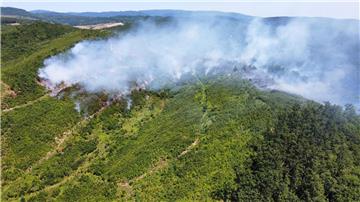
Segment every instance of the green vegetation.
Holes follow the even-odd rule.
[[[16,199],[22,195],[31,201],[55,200],[98,201],[119,199],[158,200],[233,200],[284,201],[321,200],[340,201],[358,198],[359,180],[359,144],[360,119],[349,106],[346,110],[328,104],[322,105],[313,102],[299,101],[294,97],[278,92],[262,92],[254,88],[247,82],[230,78],[219,78],[182,86],[179,91],[156,93],[145,91],[133,91],[132,95],[133,105],[129,111],[125,100],[115,102],[90,119],[85,119],[76,125],[60,147],[55,145],[55,151],[42,161],[35,162],[30,172],[18,167],[17,176],[15,170],[5,171],[5,184],[3,191],[3,199]]]
[[[19,16],[25,18],[25,17],[32,18],[36,18],[36,16],[35,15],[31,13],[26,11],[26,10],[10,7],[1,7],[1,14],[7,16]]]
[[[3,25],[2,28],[1,42],[2,52],[1,59],[3,63],[10,61],[17,58],[21,58],[23,59],[38,49],[44,44],[45,44],[50,40],[55,39],[65,34],[75,30],[73,27],[67,26],[37,22],[38,23],[33,23],[25,24],[22,26],[17,26]]]
[[[8,112],[2,116],[2,150],[4,155],[2,158],[3,178],[5,179],[14,177],[12,171],[25,170],[47,153],[47,151],[51,149],[51,146],[54,142],[54,138],[76,123],[79,119],[79,116],[74,109],[72,101],[68,100],[56,100],[58,99],[48,97],[41,101],[26,107]],[[11,171],[9,176],[6,174],[8,169]]]
[[[45,58],[70,48],[75,42],[87,38],[106,36],[109,32],[84,31],[43,23],[35,26],[54,28],[53,34],[45,34],[46,41],[36,37],[30,39],[16,57],[7,60],[2,70],[2,91],[3,107],[1,127],[2,155],[2,201],[124,201],[161,201],[190,200],[207,201],[221,200],[228,201],[357,201],[360,197],[360,117],[350,105],[344,109],[327,103],[323,105],[277,91],[261,91],[246,81],[231,77],[203,78],[176,87],[155,92],[143,90],[133,90],[129,98],[112,100],[105,93],[91,94],[79,92],[77,87],[66,88],[58,97],[50,97],[36,81],[36,73]],[[6,32],[19,32],[31,35],[31,25],[17,28],[9,28]],[[2,51],[9,52],[16,51],[7,44]],[[74,101],[79,102],[80,113],[76,112]],[[9,37],[13,44],[20,39]],[[44,32],[39,27],[39,36]],[[39,48],[29,48],[30,44]],[[132,99],[130,107],[127,99]]]
[[[232,187],[226,186],[216,191],[213,195],[218,199],[240,201],[246,200],[271,201],[356,201],[360,199],[360,174],[359,169],[360,135],[360,121],[359,116],[355,115],[355,111],[350,105],[343,111],[339,107],[328,104],[322,105],[309,103],[303,106],[296,104],[277,115],[277,121],[274,127],[269,128],[264,134],[264,140],[255,142],[250,145],[256,153],[247,161],[245,168],[233,167],[236,175],[233,180],[236,185]]]
[[[163,19],[159,17],[132,16],[127,16],[105,17],[95,17],[79,16],[60,13],[55,13],[49,12],[51,13],[41,13],[36,15],[40,18],[44,19],[50,22],[63,24],[68,25],[81,25],[98,24],[103,23],[122,22],[128,24],[132,23],[139,20],[146,20],[151,18],[159,19]]]
[[[135,15],[135,12],[125,15],[121,13],[115,16],[104,16],[100,17],[94,16],[87,16],[77,15],[73,13],[63,13],[48,11],[32,13],[21,9],[9,7],[1,7],[1,22],[5,24],[12,23],[31,23],[35,21],[41,21],[51,23],[57,23],[65,25],[73,25],[71,26],[80,25],[84,25],[106,23],[121,22],[127,25],[135,23],[139,21],[147,21],[152,20],[152,21],[161,23],[170,20],[170,17],[152,16],[147,16],[142,13],[138,13],[138,15]]]
[[[73,28],[61,25],[56,25],[40,22],[18,26],[17,27],[5,26],[2,35],[2,54],[3,62],[1,70],[2,77],[2,81],[11,87],[11,90],[15,92],[16,96],[14,97],[6,97],[1,101],[2,109],[11,107],[22,104],[40,97],[46,93],[45,89],[37,83],[37,78],[38,70],[43,64],[43,60],[51,56],[67,50],[77,42],[84,39],[100,37],[104,37],[110,34],[109,32],[105,31],[81,30],[73,29]]]

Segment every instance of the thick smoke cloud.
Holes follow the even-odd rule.
[[[215,15],[213,19],[181,18],[165,25],[147,22],[128,32],[106,40],[81,42],[66,53],[49,58],[44,62],[44,66],[39,72],[40,77],[49,81],[49,89],[62,83],[69,85],[78,84],[90,92],[106,91],[110,93],[127,95],[134,83],[147,88],[157,89],[180,80],[190,75],[200,76],[228,72],[232,72],[235,68],[241,70],[239,74],[245,78],[256,78],[262,80],[262,85],[268,88],[281,90],[301,95],[307,98],[322,102],[329,101],[339,104],[351,103],[359,106],[360,93],[359,86],[359,21],[316,19],[290,19],[284,18],[243,20],[228,18],[217,18]]]

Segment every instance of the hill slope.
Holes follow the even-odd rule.
[[[27,12],[26,10],[10,7],[1,7],[1,15],[10,16],[18,17],[21,18],[21,17],[24,18],[31,18],[35,19],[38,17],[30,12]]]
[[[84,39],[90,38],[94,38],[106,35],[110,33],[106,31],[80,30],[67,26],[66,26],[41,22],[36,22],[14,27],[12,26],[2,25],[2,64],[1,72],[2,76],[2,81],[6,84],[10,86],[10,90],[14,91],[13,97],[4,97],[1,104],[2,109],[12,107],[16,105],[22,104],[35,99],[45,94],[44,88],[37,83],[37,71],[42,65],[44,59],[52,55],[57,54],[69,48],[77,42]]]
[[[76,112],[71,112],[71,104],[63,105],[61,100],[45,99],[42,104],[54,102],[58,114],[41,115],[40,103],[7,113],[3,117],[5,148],[13,149],[12,156],[5,149],[3,199],[16,199],[23,193],[25,198],[40,201],[53,199],[61,201],[115,200],[115,198],[149,200],[255,200],[325,200],[340,201],[358,198],[359,180],[359,117],[350,109],[343,111],[335,106],[312,103],[299,103],[295,97],[276,92],[260,92],[246,82],[229,79],[228,77],[186,85],[176,92],[155,93],[135,90],[132,94],[133,104],[129,111],[125,101],[119,101],[104,108],[98,107],[99,112],[86,119],[76,118]],[[36,150],[27,150],[34,160],[20,160],[27,156],[8,144],[11,139],[21,145],[25,144],[24,139],[16,140],[15,134],[22,134],[18,130],[36,126],[27,124],[19,118],[34,111],[32,119],[40,123],[52,123],[51,117],[65,115],[65,108],[68,112],[66,120],[74,127],[62,126],[57,120],[57,127],[68,128],[64,133],[49,128],[53,136],[43,136],[49,143],[41,142],[49,153],[35,156]],[[45,129],[38,128],[37,133],[41,134]],[[69,119],[70,113],[74,118]]]
[[[152,15],[151,13],[133,12],[113,12],[109,13],[105,12],[101,13],[86,13],[88,12],[80,13],[66,13],[49,11],[41,10],[37,10],[29,12],[22,9],[15,8],[9,7],[1,7],[2,23],[4,24],[21,23],[28,23],[34,21],[41,21],[51,23],[57,23],[61,24],[74,26],[81,25],[88,25],[106,23],[121,22],[125,24],[130,24],[140,20],[147,20],[164,21],[169,17],[171,12],[164,15]]]
[[[25,23],[30,22],[36,20],[40,20],[40,18],[34,14],[31,13],[26,11],[26,10],[10,7],[0,7],[1,11],[1,23],[4,24],[21,23]]]
[[[2,101],[2,177],[2,201],[17,201],[21,198],[31,201],[103,201],[126,200],[155,201],[194,200],[273,201],[355,201],[360,198],[360,118],[351,106],[343,108],[328,103],[323,105],[281,92],[259,90],[248,82],[231,75],[197,79],[181,84],[171,89],[163,89],[156,92],[138,89],[130,92],[131,106],[128,97],[110,101],[106,93],[93,94],[76,91],[77,86],[64,89],[54,98],[37,82],[37,72],[45,58],[64,51],[80,40],[108,36],[108,32],[80,30],[58,25],[42,23],[7,30],[1,35],[9,40],[1,47],[6,56],[2,74],[2,84],[17,95],[7,94]],[[19,41],[24,49],[10,57]],[[44,29],[53,31],[44,33]],[[20,37],[11,37],[14,33]]]

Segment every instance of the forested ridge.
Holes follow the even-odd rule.
[[[80,30],[66,26],[40,22],[16,27],[7,26],[2,29],[2,72],[1,159],[1,201],[174,201],[178,200],[189,201],[360,201],[360,118],[352,105],[341,106],[315,102],[279,91],[260,90],[248,81],[240,79],[235,75],[226,75],[204,78],[198,78],[156,91],[135,88],[128,97],[113,99],[107,93],[90,93],[79,91],[78,86],[66,88],[56,96],[50,96],[43,86],[38,83],[37,72],[45,58],[66,50],[81,40],[103,38],[111,35],[110,31]],[[75,110],[75,101],[79,102],[80,111]]]

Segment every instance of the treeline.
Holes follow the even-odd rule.
[[[296,104],[278,114],[275,127],[269,128],[263,137],[251,144],[254,154],[248,161],[245,169],[240,167],[234,167],[236,187],[224,187],[213,194],[214,198],[229,201],[358,201],[360,197],[360,117],[356,115],[354,107],[348,104],[344,111],[340,107],[326,103],[325,105],[313,104],[307,104],[303,106]]]
[[[14,59],[18,58],[21,56],[25,56],[34,51],[38,49],[40,45],[49,40],[54,39],[64,34],[75,30],[73,27],[67,26],[52,24],[41,22],[31,23],[25,24],[21,26],[2,26],[3,32],[1,35],[2,40],[1,41],[2,52],[1,59],[4,62]]]

